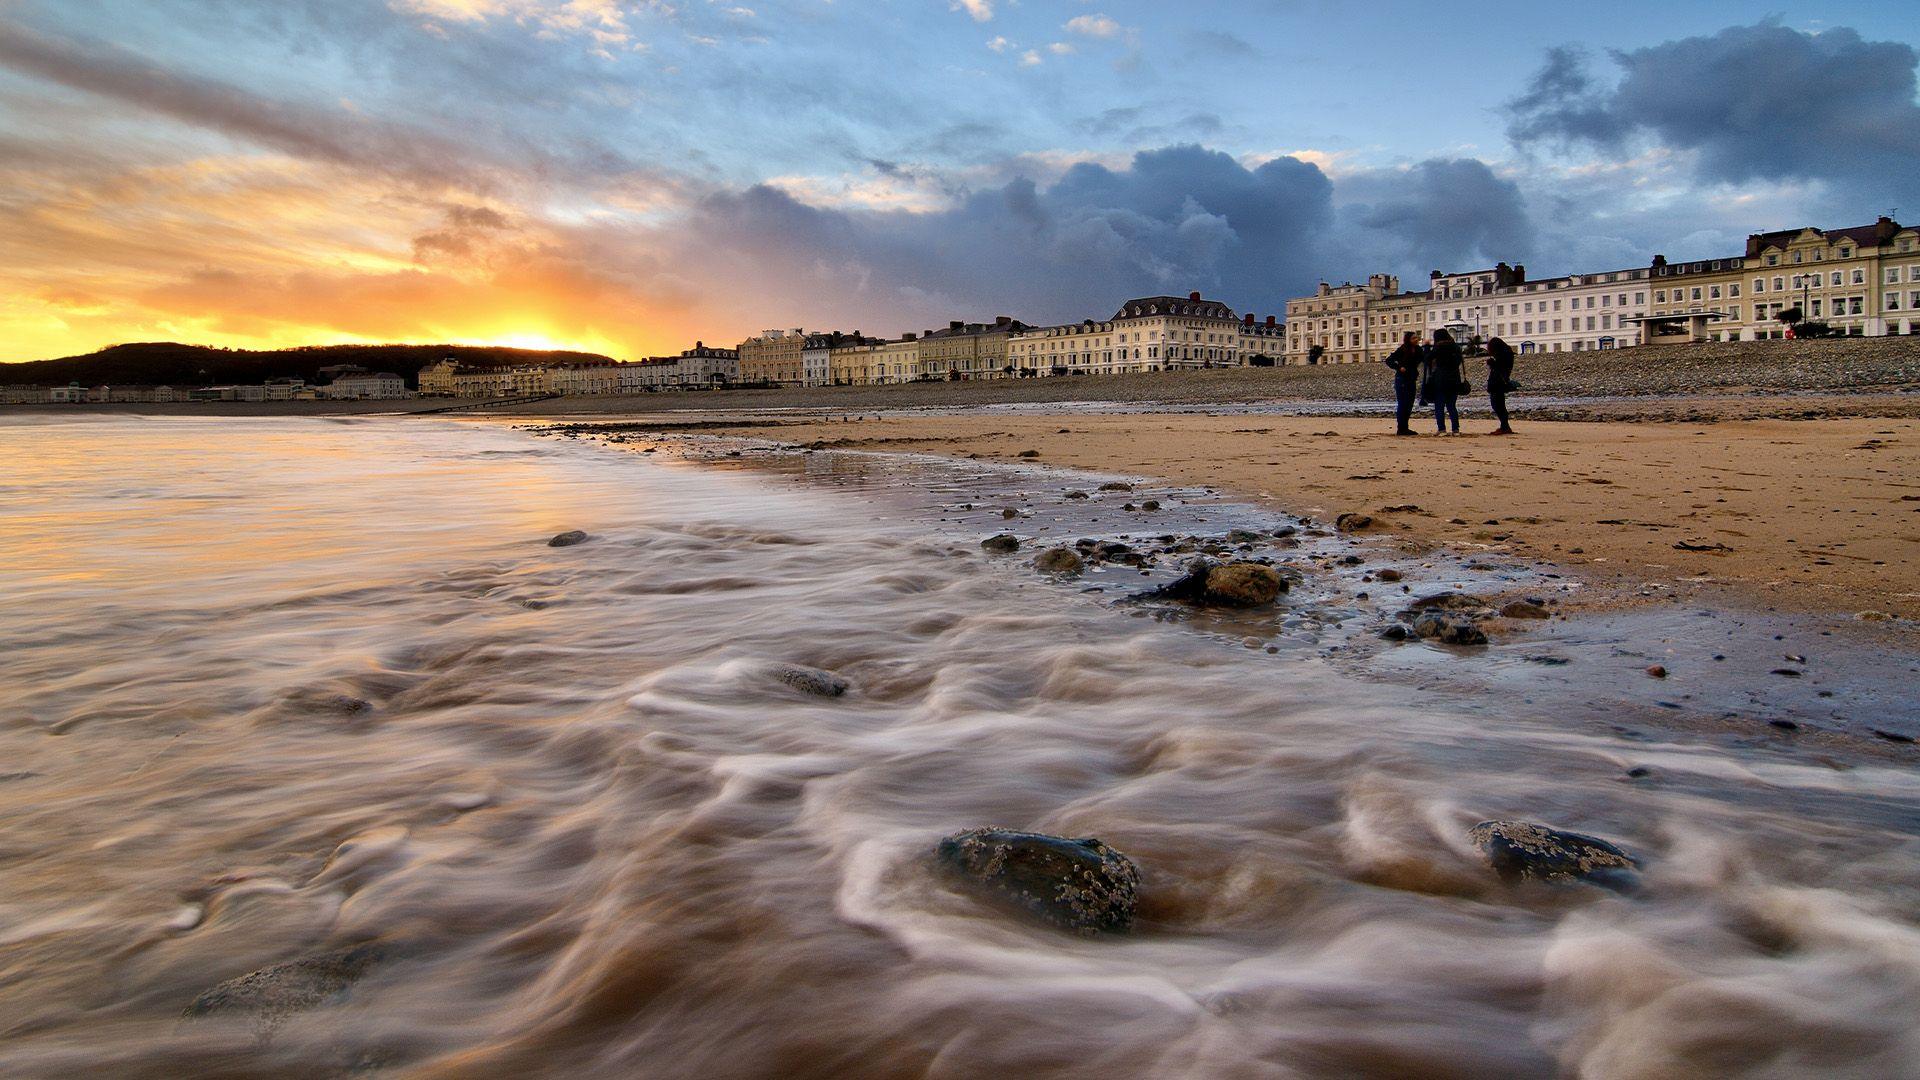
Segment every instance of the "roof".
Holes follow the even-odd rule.
[[[1229,319],[1236,318],[1234,311],[1222,302],[1200,298],[1197,293],[1186,297],[1166,296],[1153,296],[1130,299],[1111,317],[1115,320],[1152,315],[1170,314]]]
[[[1862,246],[1878,246],[1906,228],[1889,217],[1884,216],[1871,224],[1824,231],[1812,226],[1752,234],[1747,239],[1746,255],[1751,257],[1768,247],[1784,248],[1804,233],[1812,232],[1831,242],[1846,241]]]

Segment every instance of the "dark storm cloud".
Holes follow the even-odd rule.
[[[853,210],[808,205],[786,192],[766,185],[711,196],[685,230],[711,278],[736,281],[766,306],[770,323],[828,315],[846,325],[890,333],[954,319],[1001,313],[1047,322],[1107,317],[1125,297],[1197,289],[1255,313],[1280,312],[1286,298],[1310,291],[1320,275],[1523,257],[1533,234],[1515,188],[1476,162],[1436,161],[1405,169],[1342,177],[1362,198],[1335,211],[1335,183],[1313,164],[1285,156],[1250,169],[1226,154],[1193,145],[1137,153],[1125,169],[1078,163],[1048,187],[1023,178],[968,194],[944,211],[914,213]]]
[[[1381,265],[1453,270],[1504,260],[1527,259],[1534,245],[1534,233],[1520,188],[1512,181],[1500,178],[1483,162],[1476,159],[1434,159],[1403,170],[1380,170],[1343,179],[1341,217],[1349,247],[1374,253]]]
[[[1900,42],[1865,40],[1851,28],[1805,33],[1769,22],[1609,54],[1621,77],[1610,87],[1595,79],[1586,55],[1572,49],[1554,49],[1522,95],[1509,102],[1510,136],[1518,146],[1586,144],[1606,153],[1630,154],[1637,140],[1695,153],[1703,179],[1725,182],[1790,179],[1836,180],[1851,188],[1915,191],[1920,157],[1920,105],[1916,105],[1915,48]]]

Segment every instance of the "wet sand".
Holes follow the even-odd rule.
[[[1331,520],[1343,512],[1370,515],[1369,531],[1419,544],[1538,558],[1577,568],[1608,597],[1706,600],[1732,592],[1743,602],[1856,616],[1865,612],[1920,617],[1920,422],[1876,418],[1659,424],[1525,423],[1515,438],[1487,437],[1490,420],[1470,414],[1463,436],[1394,437],[1376,419],[1242,415],[1052,413],[885,416],[737,428],[735,433],[821,447],[1017,460],[1023,451],[1039,451],[1038,463],[1207,485],[1271,507]]]

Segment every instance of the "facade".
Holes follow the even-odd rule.
[[[1790,308],[1801,308],[1803,320],[1827,323],[1836,334],[1867,336],[1920,333],[1920,231],[1883,216],[1871,225],[1828,231],[1812,228],[1757,234],[1748,237],[1744,259],[1749,294],[1748,320],[1740,327],[1748,337],[1784,337],[1785,327],[1774,316]]]
[[[803,343],[802,356],[802,384],[808,386],[817,386],[850,384],[854,377],[845,362],[837,367],[833,361],[834,350],[844,350],[859,346],[880,344],[880,340],[864,336],[858,329],[849,334],[836,331],[809,334]]]
[[[405,398],[411,396],[402,377],[390,372],[358,373],[342,375],[329,384],[315,388],[318,396],[329,399],[364,400]],[[271,400],[266,387],[262,387],[263,400]]]
[[[1590,351],[1630,347],[1641,343],[1643,318],[1649,312],[1650,274],[1646,267],[1626,270],[1569,276],[1522,283],[1496,291],[1483,337],[1500,336],[1520,354]]]
[[[1766,327],[1753,328],[1754,309],[1742,293],[1747,284],[1745,258],[1712,259],[1669,264],[1663,256],[1655,256],[1649,271],[1650,302],[1642,340],[1652,345],[1692,339],[1723,341],[1751,340],[1771,335]]]
[[[751,384],[798,385],[804,380],[804,352],[807,333],[802,329],[791,330],[771,329],[742,342],[737,349],[738,381]]]
[[[1254,313],[1246,313],[1243,318],[1236,340],[1236,351],[1241,364],[1251,364],[1261,357],[1276,364],[1284,361],[1286,325],[1270,314],[1262,321],[1257,321]]]
[[[456,389],[454,376],[459,367],[452,357],[447,357],[419,371],[417,378],[419,392],[422,396],[451,397],[455,395]]]
[[[1384,343],[1385,331],[1374,326],[1375,308],[1386,298],[1418,295],[1424,303],[1425,294],[1401,294],[1397,276],[1375,273],[1362,286],[1348,282],[1336,287],[1321,281],[1314,296],[1288,300],[1286,307],[1286,364],[1355,363],[1380,359],[1395,346]],[[1403,317],[1408,311],[1393,311]],[[1419,323],[1406,329],[1421,329]],[[1391,335],[1396,343],[1400,334]]]
[[[1118,333],[1115,322],[1088,320],[1078,323],[1047,327],[1035,327],[1010,337],[1008,359],[1016,377],[1076,374],[1111,374],[1121,371],[1146,370],[1145,344],[1121,348],[1117,343]],[[1138,361],[1133,355],[1136,350],[1140,353]]]
[[[577,364],[555,366],[549,369],[549,388],[552,393],[567,396],[596,395],[611,395],[619,393],[619,371],[616,365],[609,363]]]
[[[927,331],[919,336],[919,378],[931,380],[961,380],[1001,378],[1007,375],[1009,344],[1013,335],[1033,329],[1029,325],[1002,314],[992,324],[952,322],[945,329]]]
[[[883,342],[868,356],[868,366],[862,385],[875,385],[896,384],[917,381],[920,371],[920,342],[917,334],[909,332],[899,339]]]
[[[886,344],[883,340],[856,336],[840,344],[830,346],[828,350],[828,377],[831,385],[867,385],[879,350]]]
[[[1240,323],[1233,310],[1224,303],[1205,299],[1196,291],[1186,297],[1158,296],[1129,300],[1112,317],[1118,346],[1126,347],[1132,370],[1139,370],[1141,346],[1144,342],[1145,371],[1239,365],[1237,346]]]

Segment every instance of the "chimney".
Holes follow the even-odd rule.
[[[1276,326],[1276,316],[1271,315],[1267,316],[1265,321],[1267,326],[1271,327]]]
[[[963,329],[964,325],[962,321],[955,320],[950,322],[949,326],[950,332],[957,332]]]
[[[1192,302],[1197,302],[1201,300],[1201,292],[1195,291],[1190,293],[1188,299]]]
[[[1667,264],[1667,260],[1664,254],[1656,254],[1653,258],[1651,266],[1655,269],[1664,268]]]
[[[902,341],[911,341],[916,340],[917,336],[914,332],[903,332],[902,337]]]
[[[1247,312],[1244,317],[1244,323],[1249,326],[1255,324],[1255,315],[1251,312]]]
[[[1010,324],[1012,320],[1011,316],[1001,315],[995,316],[995,326],[1004,326]]]

